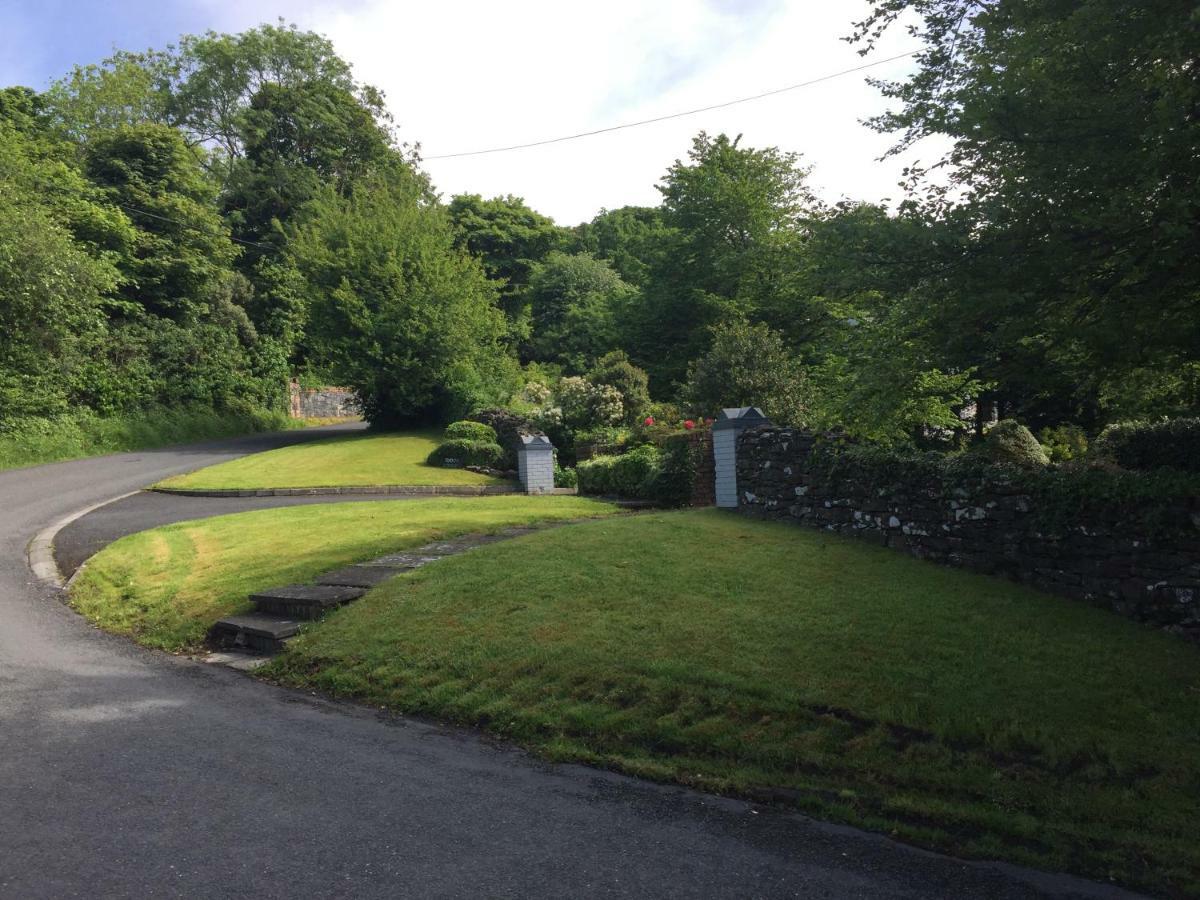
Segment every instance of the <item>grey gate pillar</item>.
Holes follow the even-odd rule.
[[[736,470],[736,447],[738,435],[748,428],[771,424],[759,408],[751,407],[727,408],[721,411],[712,427],[715,481],[715,501],[718,508],[738,508],[738,497]]]
[[[518,449],[518,464],[520,481],[527,494],[537,494],[554,493],[554,448],[549,439],[543,435],[530,436],[521,435],[522,446]]]

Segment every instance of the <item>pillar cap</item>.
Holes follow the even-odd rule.
[[[554,448],[548,437],[544,435],[520,435],[523,446],[519,449],[524,452],[552,451]]]
[[[742,429],[772,424],[759,407],[747,406],[746,407],[726,408],[721,410],[712,426],[712,430]]]

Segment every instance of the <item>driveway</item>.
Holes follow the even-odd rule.
[[[273,446],[314,439],[332,428],[111,456],[0,473],[0,897],[407,897],[911,897],[994,898],[1131,896],[1103,886],[1003,865],[971,864],[907,848],[878,836],[814,822],[798,815],[575,766],[551,765],[472,733],[281,690],[230,670],[148,651],[93,629],[29,574],[25,545],[47,522],[173,474]],[[133,500],[74,528],[77,556],[123,532],[189,514],[158,501]],[[212,506],[193,499],[195,515],[213,515]]]

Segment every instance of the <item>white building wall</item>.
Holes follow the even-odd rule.
[[[526,492],[530,494],[545,493],[550,493],[554,490],[553,452],[521,451],[519,455],[519,475]]]

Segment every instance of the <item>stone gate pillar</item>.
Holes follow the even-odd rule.
[[[518,466],[520,480],[527,494],[541,494],[554,493],[554,448],[549,439],[543,435],[530,436],[521,435],[522,446],[518,449]]]
[[[736,509],[738,505],[738,495],[736,473],[736,447],[738,435],[748,428],[772,424],[757,407],[723,408],[712,427],[716,507]]]

